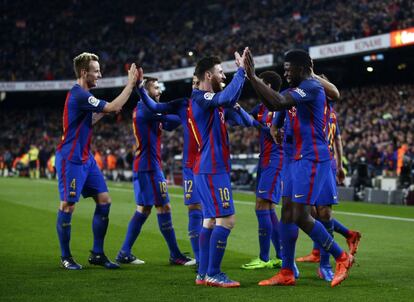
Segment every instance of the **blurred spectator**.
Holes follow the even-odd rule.
[[[384,85],[363,87],[341,90],[342,100],[335,105],[344,143],[344,162],[349,176],[361,177],[355,182],[366,185],[367,179],[381,175],[397,176],[398,168],[405,181],[412,181],[411,164],[414,160],[414,85]],[[25,174],[25,164],[23,155],[27,153],[31,143],[40,146],[39,157],[43,152],[49,159],[54,153],[54,148],[61,139],[61,111],[44,107],[26,111],[18,110],[0,110],[0,148],[5,168],[3,174],[6,175],[19,165],[22,170],[21,174]],[[129,178],[125,171],[131,170],[134,153],[136,148],[131,126],[131,112],[126,111],[117,116],[106,116],[94,126],[94,138],[92,142],[92,150],[96,151],[97,161],[101,169],[106,169],[106,177],[121,180]],[[162,156],[163,166],[167,176],[180,169],[180,163],[173,157],[182,153],[182,128],[172,132],[162,131]],[[259,152],[257,132],[254,128],[229,127],[229,135],[232,154],[246,153],[251,154]],[[256,99],[246,99],[239,102],[247,110],[253,108],[257,101]],[[235,175],[242,178],[247,182],[252,180],[238,171]],[[48,165],[49,176],[53,169]]]
[[[96,52],[101,58],[101,68],[105,77],[125,75],[126,64],[136,61],[148,72],[179,68],[193,65],[202,55],[211,54],[220,55],[223,60],[232,59],[234,51],[248,45],[252,47],[256,55],[272,53],[277,54],[276,63],[280,63],[280,55],[288,48],[307,48],[311,45],[331,43],[374,35],[414,26],[414,2],[407,0],[383,0],[379,1],[357,0],[332,1],[326,0],[304,0],[292,1],[274,0],[178,1],[168,0],[158,1],[96,0],[82,1],[68,0],[56,1],[47,5],[40,5],[35,1],[26,0],[14,1],[2,1],[2,15],[0,19],[0,26],[5,34],[0,36],[0,81],[33,80],[57,80],[74,78],[71,64],[73,57],[83,51]],[[99,15],[94,11],[91,7],[99,7]]]

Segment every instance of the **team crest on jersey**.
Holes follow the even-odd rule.
[[[299,88],[294,88],[296,89],[292,90],[299,94],[302,98],[306,96],[306,94],[303,90]]]
[[[288,111],[290,116],[293,117],[297,116],[296,115],[296,110],[297,112],[296,107],[291,107],[293,108],[289,109],[289,111]]]
[[[99,104],[99,100],[94,97],[95,96],[90,96],[88,99],[88,103],[95,107],[97,107]]]
[[[212,100],[215,94],[216,93],[207,92],[204,94],[204,98],[207,100]]]
[[[220,119],[222,123],[226,123],[225,122],[224,112],[221,112],[220,110],[219,115]]]

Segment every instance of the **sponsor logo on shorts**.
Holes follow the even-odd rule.
[[[261,194],[267,192],[266,190],[259,190],[259,194]]]
[[[295,194],[294,197],[296,198],[300,198],[306,195],[302,194]]]

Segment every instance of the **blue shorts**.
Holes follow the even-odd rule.
[[[315,205],[321,192],[324,187],[332,186],[332,170],[330,161],[318,162],[306,159],[302,159],[293,162],[291,165],[292,187],[292,201],[309,205]]]
[[[196,189],[201,198],[203,215],[204,218],[218,218],[233,215],[235,212],[232,193],[230,175],[228,172],[223,174],[195,174],[194,176]]]
[[[169,197],[167,189],[167,184],[163,172],[159,170],[153,170],[155,171],[150,171],[133,173],[133,183],[135,199],[137,205],[144,206],[163,206],[169,203]]]
[[[74,163],[63,158],[58,151],[56,155],[55,165],[58,178],[58,187],[61,201],[72,202],[78,202],[82,193],[83,198],[91,197],[104,192],[108,192],[108,189],[101,171],[99,170],[93,157],[89,157],[88,161],[84,164],[80,163]]]
[[[336,168],[334,172],[334,170],[331,165],[331,175],[328,175],[324,185],[323,186],[315,204],[317,206],[327,206],[334,205],[338,204],[338,199],[335,174]]]
[[[259,165],[257,171],[256,193],[256,197],[258,197],[267,200],[271,200],[273,203],[278,204],[280,200],[281,196],[281,173],[282,167],[269,166],[261,169]]]
[[[184,198],[184,204],[187,206],[191,204],[200,204],[201,202],[198,192],[195,188],[194,183],[194,178],[193,169],[184,167],[183,170],[183,178]]]
[[[292,176],[291,167],[293,162],[292,160],[285,157],[283,163],[282,173],[281,178],[281,185],[282,197],[287,197],[291,198],[292,194],[292,187],[293,189],[292,182]]]

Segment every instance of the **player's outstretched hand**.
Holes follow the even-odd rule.
[[[138,70],[138,78],[137,83],[140,87],[143,83],[144,79],[144,73],[142,67],[139,67]]]
[[[255,75],[255,71],[253,57],[249,49],[247,47],[244,57],[244,66],[246,73],[247,78],[250,79],[254,77]]]
[[[241,56],[240,55],[237,51],[234,53],[235,57],[235,62],[238,68],[239,67],[245,68],[245,58],[247,53],[248,47],[245,47]]]
[[[345,172],[343,168],[344,167],[341,167],[337,169],[337,180],[338,184],[343,184],[345,179]]]
[[[279,129],[274,125],[273,124],[270,128],[270,133],[275,143],[281,145],[283,141],[284,133],[283,129]]]
[[[135,63],[133,63],[130,68],[128,72],[128,85],[132,86],[133,87],[135,86],[138,79],[138,71],[136,66]]]
[[[236,51],[234,54],[235,56],[235,62],[237,67],[240,67],[241,65],[241,60],[242,62],[240,54]]]

